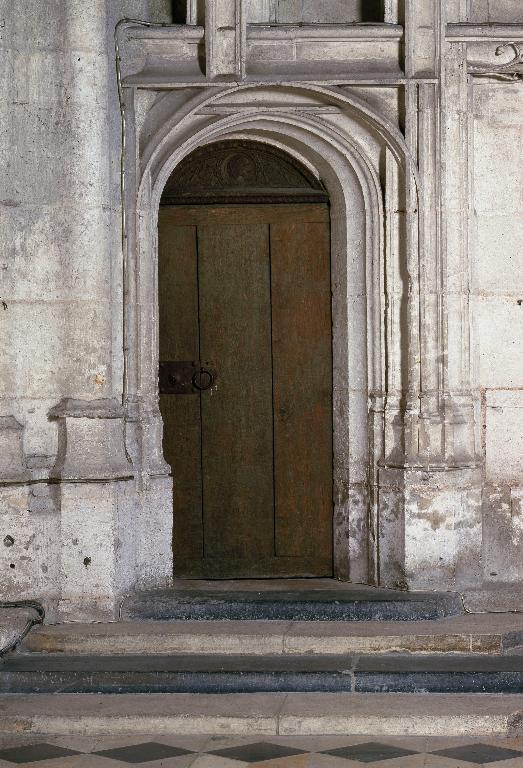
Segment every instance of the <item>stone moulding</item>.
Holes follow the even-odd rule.
[[[229,78],[240,82],[263,73],[263,69],[267,67],[285,77],[297,67],[302,74],[308,73],[325,78],[330,67],[332,77],[352,73],[359,78],[371,70],[386,78],[403,76],[398,61],[404,34],[402,25],[384,24],[316,24],[247,25],[240,37],[241,41],[239,57]],[[212,35],[206,36],[204,27],[179,25],[147,26],[129,23],[121,26],[118,31],[118,47],[130,46],[139,54],[129,58],[128,63],[123,57],[124,75],[127,82],[157,83],[171,81],[219,83],[228,78],[226,72],[214,72],[212,62],[216,44]]]
[[[329,120],[331,114],[344,114],[373,143],[378,141],[389,148],[391,161],[397,164],[400,178],[407,178],[416,198],[419,185],[417,169],[399,129],[355,96],[312,84],[294,83],[285,87],[292,103],[281,103],[279,86],[270,85],[261,105],[257,99],[257,86],[249,85],[215,87],[196,95],[189,93],[186,104],[174,103],[170,119],[166,120],[169,95],[162,98],[162,116],[156,122],[154,104],[150,99],[146,135],[142,129],[137,93],[126,103],[128,119],[128,171],[134,185],[127,184],[126,210],[129,228],[126,273],[130,279],[125,310],[128,357],[127,364],[126,401],[135,410],[135,404],[158,423],[158,429],[149,429],[136,444],[139,454],[135,459],[137,466],[148,468],[151,456],[161,455],[161,419],[157,407],[157,357],[151,358],[151,350],[156,350],[157,319],[156,274],[157,265],[156,220],[162,192],[174,169],[195,149],[224,139],[261,141],[293,156],[324,182],[331,200],[332,220],[333,286],[335,378],[334,396],[335,438],[334,516],[338,526],[335,551],[336,575],[362,582],[374,579],[375,543],[373,512],[369,512],[367,483],[369,455],[368,394],[380,397],[384,390],[384,307],[382,274],[384,253],[382,192],[376,168],[361,142]],[[418,284],[418,258],[413,256],[409,266],[413,283]],[[408,295],[413,317],[419,312],[416,291]],[[294,109],[293,101],[319,106],[319,111]],[[416,338],[411,339],[412,370],[417,370]],[[349,313],[355,326],[347,344],[345,324]],[[140,167],[134,167],[134,140],[140,145]],[[362,366],[361,375],[350,374],[352,360]],[[383,439],[383,426],[375,432],[378,445]],[[139,413],[132,417],[138,429],[141,421]],[[382,412],[376,415],[376,424],[385,417]],[[417,227],[416,212],[409,226]],[[133,91],[124,85],[128,100]],[[332,112],[321,112],[329,104]],[[139,284],[133,281],[138,270]]]
[[[248,40],[312,40],[335,41],[343,40],[350,41],[369,41],[391,40],[401,41],[403,37],[403,29],[402,25],[382,24],[354,24],[350,25],[336,24],[293,25],[289,24],[280,24],[276,26],[270,25],[247,25]]]
[[[55,406],[49,412],[49,418],[58,418],[62,417],[81,418],[111,419],[122,418],[125,413],[123,406],[114,399],[87,400],[82,400],[70,398],[64,398]]]

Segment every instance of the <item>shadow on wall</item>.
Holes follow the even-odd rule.
[[[172,6],[173,4],[172,13],[173,23],[178,24],[186,24],[186,19],[187,12],[186,10],[187,0],[173,0]]]
[[[370,22],[379,23],[384,21],[384,9],[382,0],[360,0],[360,6],[361,22]]]
[[[248,15],[249,21],[264,23],[272,22],[281,23],[352,23],[356,22],[371,23],[383,22],[384,18],[383,0],[247,0]],[[187,0],[172,0],[172,13],[173,23],[180,24],[185,24],[187,19]],[[196,0],[197,8],[197,24],[204,24],[204,0]]]

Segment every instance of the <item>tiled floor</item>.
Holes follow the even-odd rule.
[[[447,739],[443,738],[355,737],[328,736],[251,738],[224,736],[183,736],[169,735],[150,737],[143,735],[112,737],[93,736],[47,737],[0,734],[0,768],[19,766],[36,766],[44,768],[96,768],[137,765],[153,768],[252,768],[259,766],[266,768],[457,768],[484,766],[488,768],[523,768],[523,737],[512,739],[475,738],[467,737]]]

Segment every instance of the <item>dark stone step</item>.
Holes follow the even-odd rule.
[[[248,590],[221,591],[214,589],[174,589],[134,594],[123,604],[122,620],[267,620],[290,621],[346,621],[435,620],[464,613],[461,599],[457,593],[408,592],[355,585],[344,587],[318,589],[254,591]]]
[[[7,657],[0,667],[0,693],[157,693],[322,692],[360,692],[523,693],[523,656],[481,657],[471,655],[435,656],[399,655],[346,657],[334,656],[271,656],[267,657],[231,656],[120,656],[113,657],[58,656],[32,654]]]

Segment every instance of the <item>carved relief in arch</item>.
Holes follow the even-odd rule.
[[[226,203],[247,202],[328,202],[328,195],[320,181],[301,164],[289,155],[273,146],[256,141],[224,140],[208,144],[195,150],[180,162],[167,182],[162,195],[162,204]]]

